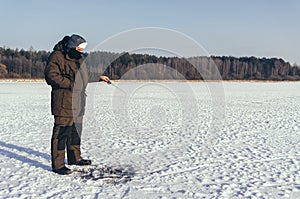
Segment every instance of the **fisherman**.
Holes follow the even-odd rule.
[[[67,148],[67,157],[68,165],[91,165],[91,160],[81,158],[81,151],[80,147],[81,143],[82,124],[85,107],[86,97],[85,90],[88,83],[91,79],[84,63],[83,52],[87,44],[86,40],[78,35],[74,34],[70,36],[66,36],[54,46],[53,51],[49,57],[47,65],[44,72],[46,81],[52,88],[51,95],[51,111],[54,116],[54,124],[51,142],[51,151],[52,171],[58,174],[65,175],[70,174],[72,170],[65,166],[65,148]],[[97,79],[91,81],[99,81],[110,82],[110,79],[104,75],[100,75]]]

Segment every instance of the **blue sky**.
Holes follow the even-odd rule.
[[[191,37],[199,43],[212,55],[218,55],[272,57],[280,57],[292,64],[296,61],[300,66],[300,11],[300,1],[294,0],[268,0],[247,0],[211,0],[204,1],[198,0],[169,0],[157,0],[145,1],[139,0],[118,1],[114,0],[102,1],[82,1],[76,0],[70,1],[54,0],[50,1],[40,0],[0,0],[1,10],[1,17],[0,46],[28,49],[31,45],[37,50],[51,50],[54,44],[65,35],[75,33],[82,35],[89,41],[87,50],[92,49],[98,44],[111,36],[123,31],[135,28],[148,27],[159,27],[173,29]]]

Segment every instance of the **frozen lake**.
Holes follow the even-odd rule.
[[[50,111],[50,87],[43,82],[28,83],[0,82],[0,198],[132,198],[296,198],[300,197],[300,82],[236,82],[210,83],[198,82],[182,83],[168,82],[126,82],[114,83],[119,88],[101,83],[90,83],[87,90],[87,107],[82,138],[82,147],[83,157],[91,158],[94,165],[126,166],[130,165],[135,171],[135,175],[130,182],[114,184],[101,179],[96,181],[83,179],[76,172],[68,176],[60,176],[51,172],[50,149],[50,142],[53,120]]]

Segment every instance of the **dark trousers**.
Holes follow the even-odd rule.
[[[54,119],[55,120],[54,124],[52,137],[51,142],[51,153],[52,165],[52,169],[59,169],[65,166],[65,150],[67,147],[67,156],[68,164],[73,164],[77,161],[81,161],[81,153],[80,146],[81,142],[82,124],[82,117],[74,118],[63,117],[59,117],[55,116]]]

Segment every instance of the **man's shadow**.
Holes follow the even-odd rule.
[[[32,166],[41,168],[45,170],[51,170],[51,167],[47,165],[45,165],[35,160],[29,158],[22,155],[17,154],[16,152],[11,152],[14,150],[20,151],[21,152],[25,152],[29,154],[49,160],[51,158],[49,154],[39,152],[39,151],[32,150],[32,149],[10,144],[0,141],[0,146],[8,148],[6,149],[1,149],[0,147],[0,154],[9,158],[12,158],[20,161],[24,163],[27,163]]]

